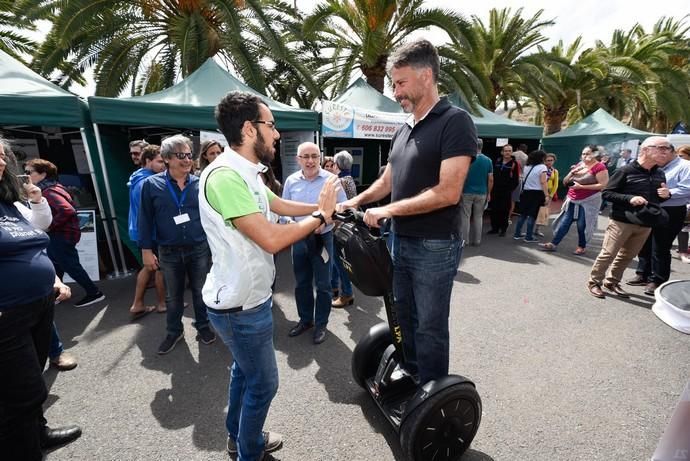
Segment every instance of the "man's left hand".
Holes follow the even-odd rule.
[[[667,199],[671,196],[670,190],[669,189],[665,183],[662,183],[660,188],[657,189],[657,193],[660,198]]]
[[[61,302],[70,298],[71,296],[71,290],[69,286],[68,286],[58,279],[56,280],[53,287],[56,294],[56,302]]]
[[[371,227],[379,228],[380,226],[379,221],[383,219],[388,219],[392,217],[391,212],[385,207],[376,207],[367,209],[364,216],[364,220],[367,225]]]

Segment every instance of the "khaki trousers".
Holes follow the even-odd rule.
[[[621,281],[624,271],[632,260],[639,252],[651,232],[651,228],[610,219],[608,226],[605,232],[602,248],[593,265],[590,276],[590,284],[601,285],[605,278],[606,283],[616,284]],[[605,275],[610,265],[609,276]]]

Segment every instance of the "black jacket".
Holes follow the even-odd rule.
[[[636,196],[644,197],[648,202],[658,204],[666,199],[660,199],[657,193],[657,189],[661,187],[661,184],[666,182],[666,178],[664,172],[655,165],[649,170],[644,169],[636,160],[621,167],[614,172],[602,193],[603,199],[612,203],[612,208],[610,217],[615,220],[628,223],[630,222],[625,216],[625,211],[631,211],[637,208],[630,204],[630,199]]]

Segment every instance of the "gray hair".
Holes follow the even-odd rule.
[[[177,148],[181,146],[186,145],[193,151],[193,145],[192,141],[188,138],[182,135],[178,134],[167,138],[162,141],[161,146],[161,156],[165,159],[169,159],[173,157],[177,151]]]
[[[353,162],[353,157],[348,151],[344,150],[335,154],[334,161],[340,170],[351,170]]]
[[[149,145],[145,140],[134,140],[129,143],[129,148],[136,147],[138,147],[142,149],[142,150]]]
[[[387,71],[389,72],[394,68],[411,67],[415,69],[430,68],[432,72],[433,81],[438,82],[440,67],[440,62],[437,50],[428,40],[420,39],[404,45],[397,49],[388,59]]]
[[[483,139],[481,138],[477,138],[477,148],[478,152],[482,150],[483,148]]]

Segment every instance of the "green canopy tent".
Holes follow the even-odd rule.
[[[354,163],[352,172],[354,177],[364,184],[372,183],[378,175],[379,166],[390,148],[390,140],[397,129],[407,118],[399,104],[376,90],[360,77],[332,101],[322,101],[322,123],[321,130],[326,150],[335,152],[346,148],[353,155]]]
[[[281,131],[318,131],[318,113],[312,110],[296,108],[273,100],[247,86],[218,65],[213,59],[209,58],[204,64],[186,78],[173,86],[158,92],[136,97],[120,98],[88,97],[92,121],[96,124],[102,124],[132,126],[157,126],[214,130],[218,127],[214,117],[215,107],[229,91],[242,91],[254,94],[262,98],[271,110]]]
[[[318,113],[312,110],[296,108],[273,100],[247,86],[218,65],[213,59],[209,58],[202,66],[176,85],[158,92],[141,96],[121,98],[88,97],[90,113],[97,139],[99,154],[106,173],[106,185],[111,203],[114,215],[126,218],[118,220],[118,225],[126,236],[129,201],[128,191],[125,185],[132,170],[132,164],[126,152],[127,146],[123,141],[122,127],[164,127],[184,129],[217,130],[217,125],[214,115],[215,107],[229,91],[245,91],[261,97],[272,111],[280,131],[317,131],[319,124]],[[137,246],[126,237],[125,243],[138,255]],[[110,188],[110,180],[115,184],[115,188]]]
[[[79,128],[88,164],[89,173],[94,185],[94,190],[111,258],[117,276],[120,272],[113,248],[108,222],[108,217],[104,209],[89,142],[93,140],[93,134],[91,130],[87,106],[85,102],[73,94],[53,84],[4,52],[0,50],[0,109],[0,125],[12,129],[18,126],[65,127]],[[117,228],[115,228],[116,242],[120,240]],[[120,256],[123,257],[122,249],[120,246]]]
[[[558,162],[561,167],[572,165],[579,161],[583,146],[588,144],[603,145],[609,153],[621,148],[622,143],[632,140],[641,140],[654,134],[635,129],[621,122],[602,109],[599,109],[579,122],[561,131],[545,137],[542,140],[543,150],[558,154]]]
[[[484,138],[501,138],[526,139],[537,140],[541,138],[543,134],[543,127],[516,121],[502,116],[480,106],[476,114],[462,101],[457,92],[449,94],[448,98],[451,103],[468,111],[472,118],[477,129],[478,136]]]

